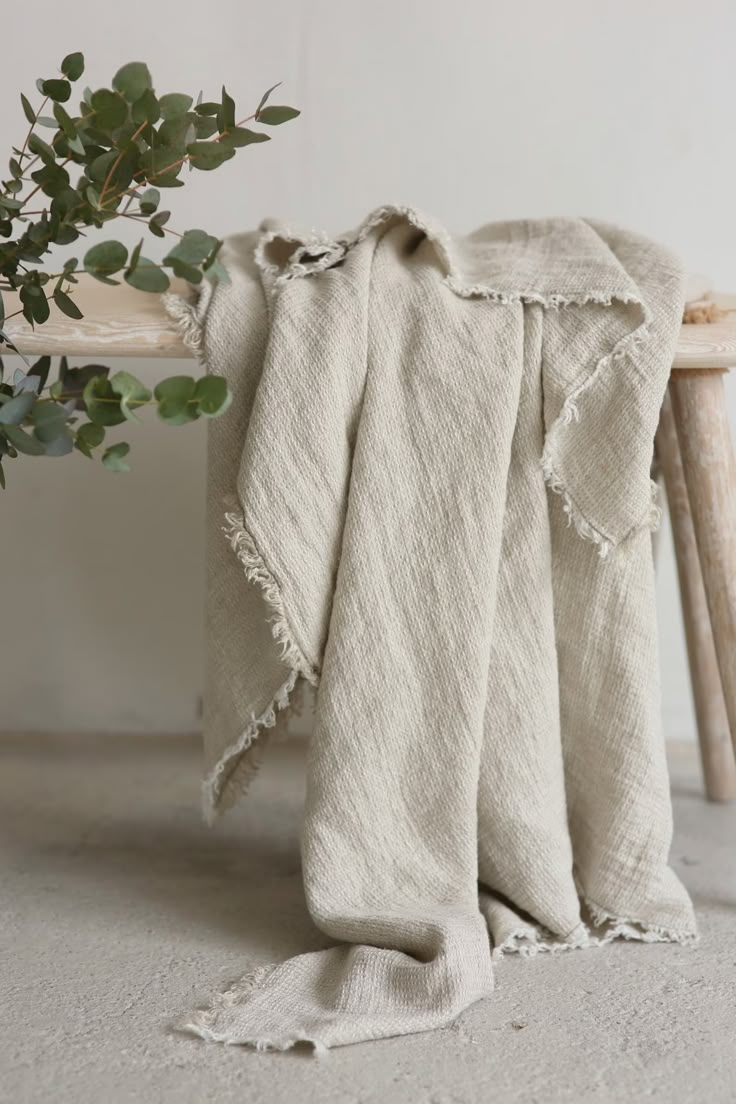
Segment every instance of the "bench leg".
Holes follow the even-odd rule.
[[[722,376],[718,370],[678,370],[672,373],[670,392],[673,412],[717,659],[732,741],[736,750],[736,467],[727,414]]]
[[[697,547],[671,403],[667,395],[662,409],[656,440],[657,462],[664,479],[676,558],[682,610],[706,796],[711,801],[726,801],[736,799],[736,758],[733,752]]]

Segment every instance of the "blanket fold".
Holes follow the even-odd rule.
[[[667,251],[635,234],[592,220],[550,219],[493,224],[459,238],[410,208],[386,207],[341,239],[297,232],[275,221],[227,241],[223,256],[231,281],[203,291],[194,305],[171,298],[169,309],[209,370],[225,375],[235,395],[230,413],[210,426],[208,459],[208,670],[205,702],[206,808],[210,815],[229,806],[248,785],[270,733],[303,683],[318,686],[302,843],[304,887],[311,916],[337,946],[257,970],[189,1022],[205,1038],[283,1049],[303,1040],[321,1048],[444,1026],[493,988],[492,957],[587,946],[616,938],[691,941],[696,927],[687,894],[668,865],[672,815],[661,730],[650,530],[657,518],[649,475],[653,440],[682,313],[682,271]]]

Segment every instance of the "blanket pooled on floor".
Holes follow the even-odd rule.
[[[683,275],[668,251],[637,235],[590,219],[548,219],[491,224],[468,236],[453,236],[411,208],[379,208],[355,231],[337,240],[273,223],[227,241],[223,257],[231,281],[201,293],[195,305],[171,298],[168,307],[210,371],[224,375],[234,394],[233,408],[210,426],[208,469],[208,663],[205,802],[210,813],[226,808],[247,785],[268,738],[303,682],[317,687],[302,844],[304,886],[310,914],[336,946],[258,969],[192,1019],[190,1028],[209,1039],[281,1049],[308,1040],[316,1049],[440,1027],[493,989],[492,960],[505,952],[533,953],[624,939],[691,941],[696,929],[689,898],[668,863],[672,815],[660,719],[651,530],[655,515],[650,474],[653,440],[682,314]]]

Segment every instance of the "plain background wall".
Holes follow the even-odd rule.
[[[692,270],[710,275],[715,285],[736,291],[736,225],[733,200],[736,147],[732,141],[736,55],[736,7],[731,0],[647,0],[526,2],[413,0],[269,0],[211,0],[207,5],[134,0],[115,10],[92,0],[12,6],[12,43],[4,51],[0,83],[0,134],[8,151],[26,132],[18,94],[23,89],[36,104],[35,77],[53,75],[64,54],[81,48],[88,59],[83,85],[107,86],[119,65],[136,58],[149,62],[159,91],[199,91],[213,99],[225,81],[243,118],[270,84],[284,80],[276,99],[302,108],[300,120],[274,131],[272,143],[243,151],[215,173],[191,173],[184,189],[164,193],[178,230],[199,226],[219,235],[251,226],[269,213],[340,232],[388,200],[414,203],[461,231],[495,218],[581,213],[621,222],[672,245]],[[80,456],[9,464],[9,488],[0,498],[1,728],[187,731],[197,726],[202,654],[204,431],[200,425],[171,429],[149,419],[147,426],[125,433],[133,446],[131,475],[111,475]],[[670,737],[691,737],[693,723],[670,541],[666,532],[661,554],[660,600],[665,725]],[[191,366],[170,361],[127,364],[147,380]],[[114,224],[111,235],[135,240]],[[149,256],[159,243],[148,234]]]

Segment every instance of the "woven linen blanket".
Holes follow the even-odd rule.
[[[168,307],[210,371],[224,375],[235,394],[230,412],[210,425],[208,465],[208,660],[205,803],[210,814],[225,808],[247,787],[269,734],[279,728],[298,684],[317,686],[302,839],[303,881],[310,914],[336,945],[255,970],[188,1022],[192,1030],[211,1040],[283,1049],[303,1040],[323,1048],[442,1027],[493,989],[492,961],[505,953],[587,947],[617,938],[687,942],[696,938],[691,903],[668,863],[672,813],[660,720],[651,531],[655,517],[650,476],[653,440],[684,304],[682,272],[668,251],[637,235],[590,219],[547,219],[490,224],[468,236],[454,236],[410,208],[387,207],[341,238],[299,233],[275,222],[228,240],[222,257],[231,277],[191,304],[172,297]]]

